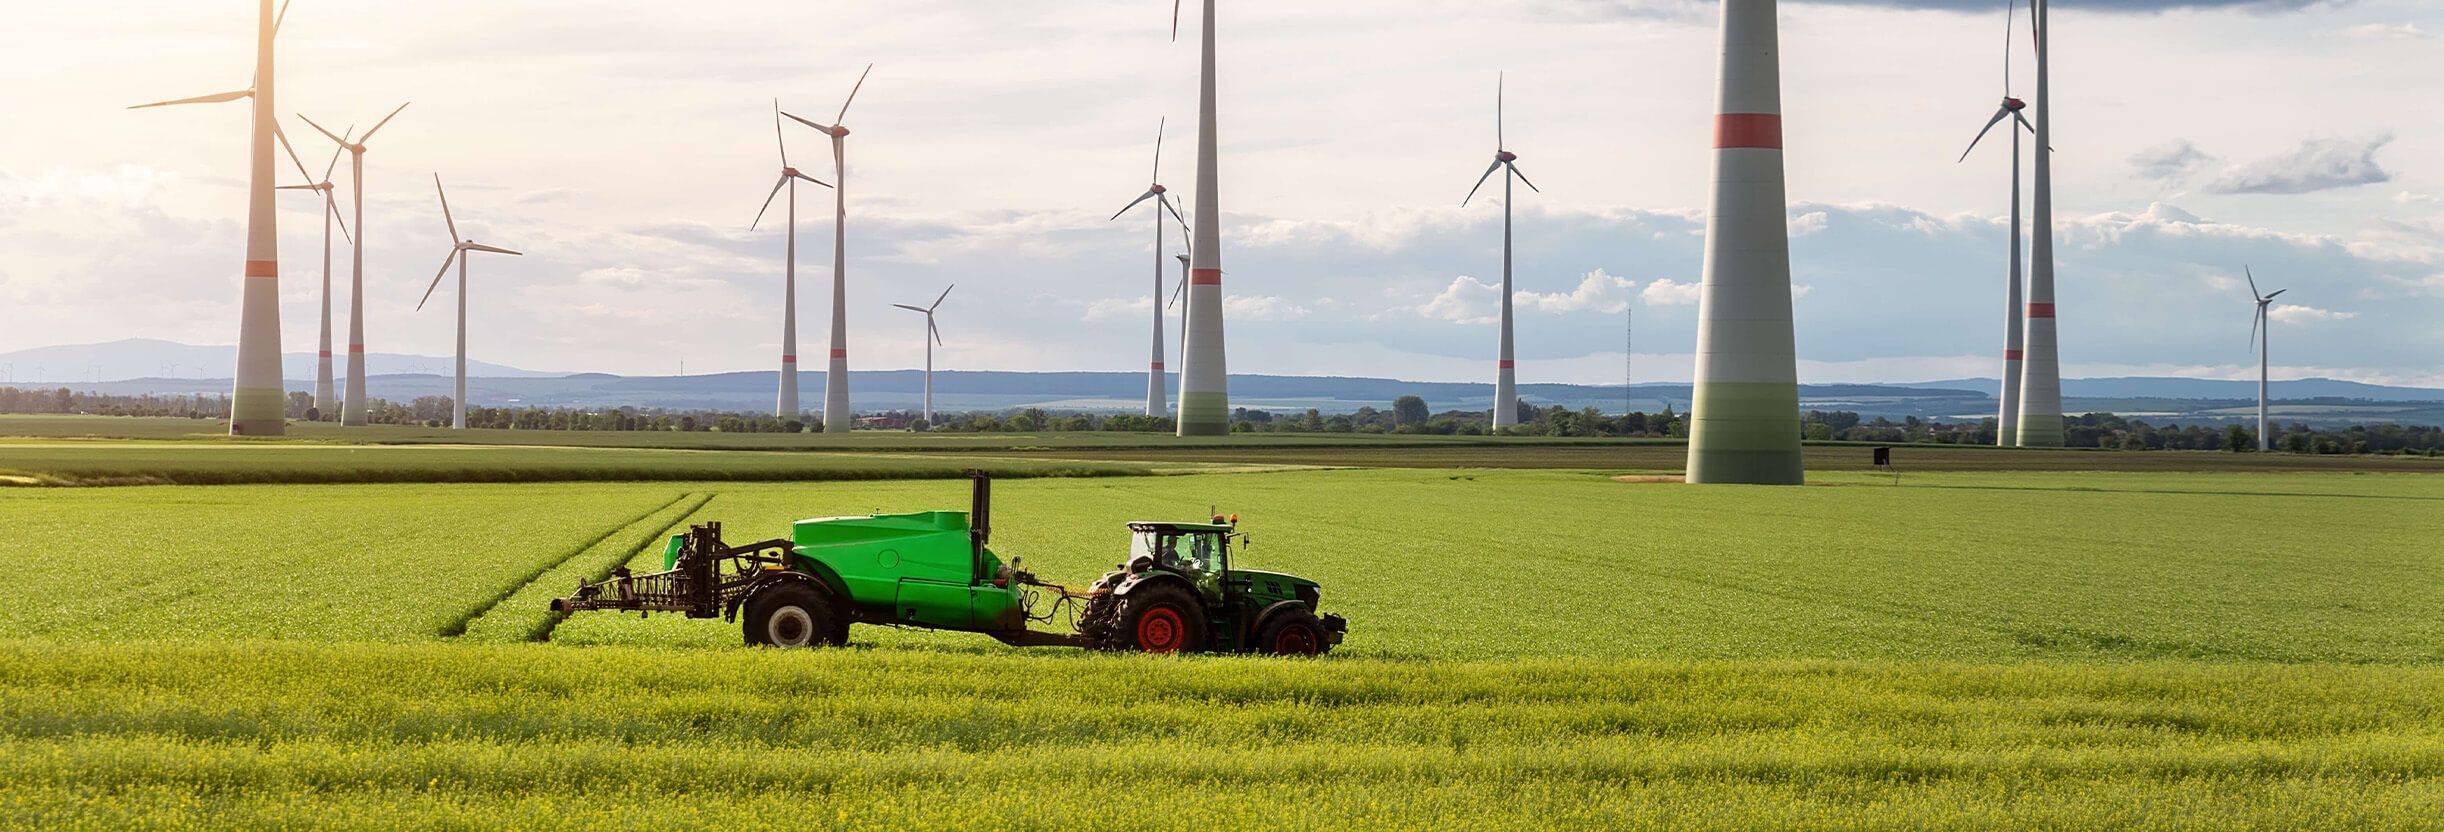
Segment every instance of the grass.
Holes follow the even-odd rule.
[[[965,507],[966,485],[953,481],[252,485],[0,490],[0,559],[14,565],[0,605],[0,828],[815,827],[833,828],[1900,828],[2417,829],[2444,809],[2444,477],[2408,473],[1912,472],[1901,477],[1821,471],[1802,489],[1617,483],[1606,470],[1381,469],[1028,480],[997,486],[994,547],[1049,579],[1082,583],[1121,557],[1125,521],[1237,512],[1255,543],[1236,562],[1320,579],[1324,606],[1351,619],[1349,642],[1322,661],[1122,656],[1008,648],[981,636],[858,626],[848,650],[785,653],[741,647],[736,624],[587,612],[555,624],[542,602],[626,560],[658,568],[657,538],[688,523],[720,519],[736,540],[777,536],[801,516]]]
[[[814,826],[845,829],[1904,828],[2417,829],[2444,815],[2444,672],[2433,668],[2267,667],[2161,663],[2008,667],[1872,663],[1169,659],[851,650],[809,654],[447,645],[191,644],[105,645],[3,642],[0,661],[0,824],[42,828],[615,827]]]

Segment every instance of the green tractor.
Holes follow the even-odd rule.
[[[989,549],[990,479],[974,472],[972,511],[818,518],[796,522],[791,537],[731,546],[722,540],[720,523],[699,524],[665,544],[663,572],[635,575],[623,567],[604,582],[580,585],[574,595],[550,602],[554,612],[601,610],[662,612],[738,621],[748,645],[803,647],[845,644],[852,623],[977,632],[1015,646],[1075,646],[1112,651],[1171,652],[1250,652],[1320,656],[1341,641],[1347,626],[1340,616],[1319,613],[1320,585],[1293,575],[1233,568],[1230,551],[1247,543],[1234,518],[1212,517],[1210,522],[1132,522],[1129,559],[1082,590],[1046,583]],[[1074,632],[1034,630],[1029,623],[1054,623],[1066,610]]]

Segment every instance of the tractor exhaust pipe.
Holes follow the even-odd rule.
[[[968,472],[972,483],[972,498],[969,535],[971,543],[971,573],[980,581],[992,580],[992,576],[985,574],[986,548],[990,535],[991,479],[982,469],[973,469]]]

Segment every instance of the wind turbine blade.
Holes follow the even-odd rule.
[[[276,36],[284,24],[286,12],[288,11],[289,4],[288,0],[283,0],[281,5],[275,16],[272,28],[275,36]]]
[[[779,154],[785,168],[791,167],[787,155],[785,141],[782,135],[782,124],[776,96],[774,100],[774,118],[776,142],[779,148]]]
[[[296,185],[274,186],[276,190],[318,190],[318,186],[311,184]]]
[[[1122,209],[1114,214],[1110,219],[1115,220],[1147,199],[1157,197],[1156,192],[1149,190],[1134,200]]]
[[[829,136],[833,130],[833,126],[816,123],[795,115],[783,111],[779,114],[783,116],[824,133]]]
[[[1964,162],[1967,157],[1990,131],[1994,125],[2013,115],[2013,111],[2006,107],[1998,109],[1995,115],[1990,119],[1973,140],[1956,163]]]
[[[347,226],[345,218],[337,208],[335,197],[331,192],[325,191],[327,210],[335,221],[345,241],[353,245],[353,239]]]
[[[351,144],[348,140],[339,135],[332,134],[326,129],[301,114],[297,114],[298,118],[344,148]]]
[[[2033,124],[2021,113],[2016,111],[2012,114],[2014,119],[2020,127],[2026,130],[2033,135],[2035,131]]]
[[[345,147],[335,147],[334,152],[326,168],[326,172],[321,181],[327,184],[336,168],[336,164],[345,151]],[[353,133],[353,125],[350,125],[347,135]]]
[[[219,103],[252,97],[253,91],[249,89],[240,91],[220,93],[130,106],[128,109],[136,109],[198,103]]]
[[[1538,188],[1513,164],[1506,163],[1509,173],[1518,177],[1522,183],[1527,185],[1533,191],[1541,194],[1541,190]]]
[[[750,227],[751,232],[760,225],[760,218],[768,211],[769,207],[780,191],[789,181],[789,177],[783,176],[778,178],[774,187],[768,195],[767,200],[760,209]]]
[[[1153,172],[1150,182],[1160,183],[1160,161],[1162,153],[1163,137],[1167,123],[1167,117],[1158,120],[1158,131],[1157,142],[1154,155]]]
[[[2253,273],[2248,266],[2244,266],[2244,272],[2253,297],[2262,300],[2264,296],[2254,284]]]
[[[801,172],[795,174],[796,178],[809,182],[813,184],[829,188],[833,186],[829,183],[823,181],[812,177]]]
[[[477,243],[469,242],[464,245],[468,250],[481,251],[492,253],[511,255],[523,255],[519,251]]]
[[[2288,289],[2281,289],[2265,296],[2266,300],[2270,301],[2282,294],[2288,291]]]
[[[387,115],[369,130],[366,135],[355,140],[359,144],[364,144],[384,125],[407,107],[411,102],[403,102],[400,106]]]
[[[939,333],[938,327],[933,318],[929,313],[928,318],[928,326],[929,332],[933,335],[936,345],[946,345]]]
[[[2257,344],[2260,324],[2266,317],[2266,309],[2264,304],[2260,303],[2253,315],[2252,322],[2252,327],[2248,344],[2253,345]]]
[[[1498,73],[1497,98],[1497,149],[1501,150],[1506,148],[1504,136],[1504,90],[1506,78],[1506,73]]]
[[[1177,43],[1181,8],[1181,0],[1175,0],[1174,13],[1172,24],[1171,40]]]
[[[1463,201],[1462,206],[1463,208],[1473,199],[1473,195],[1480,189],[1482,185],[1494,172],[1502,167],[1503,163],[1497,160],[1487,169]]]
[[[895,303],[890,306],[921,313],[928,311],[923,308],[911,305]]]
[[[1166,309],[1176,305],[1183,299],[1188,284],[1184,281],[1177,284],[1171,300],[1165,304]]]
[[[1182,227],[1184,240],[1186,238],[1188,222],[1172,201],[1166,196],[1159,200],[1163,208],[1169,211],[1179,222]]]
[[[938,308],[943,301],[955,286],[955,284],[950,284],[927,309],[928,313]]]
[[[307,183],[306,187],[313,187],[315,181],[294,150],[292,144],[285,138],[285,131],[278,129],[275,123],[274,135],[280,145]]]
[[[446,193],[442,187],[441,181],[436,172],[435,177],[437,194],[440,198],[441,205],[445,215],[445,222],[448,226],[451,239],[455,243],[462,239],[455,230],[454,220],[449,210],[446,199]]]
[[[854,86],[835,119],[835,125],[844,123],[846,113],[858,92],[862,88],[862,84],[873,68],[873,64],[869,63]]]
[[[434,292],[457,258],[461,256],[461,251],[454,246],[443,264],[416,307],[417,312],[421,310]]]

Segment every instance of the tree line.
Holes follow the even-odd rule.
[[[780,418],[769,414],[699,409],[634,408],[469,407],[471,428],[588,431],[658,431],[748,433],[793,433],[820,428],[812,419]],[[1331,433],[1483,436],[1494,433],[1488,411],[1432,410],[1420,396],[1399,396],[1387,410],[1365,405],[1349,413],[1325,414],[1314,408],[1289,413],[1239,407],[1232,414],[1233,433]],[[933,426],[911,411],[882,411],[860,417],[862,427],[968,432],[1173,432],[1172,416],[1025,409],[939,414]],[[133,395],[0,387],[0,413],[141,416],[223,419],[230,414],[227,394]],[[2066,446],[2123,450],[2254,450],[2257,438],[2246,425],[2157,425],[2108,413],[2090,413],[2066,420]],[[1996,419],[1945,421],[1917,417],[1864,419],[1852,411],[1807,411],[1801,418],[1803,440],[1919,444],[1993,445],[1997,439]],[[1672,411],[1613,413],[1521,402],[1516,421],[1499,431],[1504,436],[1686,438],[1688,417]],[[2380,424],[2321,429],[2297,422],[2277,427],[2273,447],[2288,453],[2444,455],[2444,427]],[[452,418],[452,398],[433,394],[402,403],[376,398],[368,402],[368,420],[375,424],[446,427]],[[290,420],[336,421],[338,415],[319,412],[308,393],[290,392],[286,403]]]

